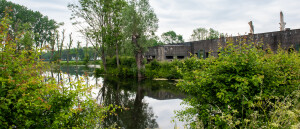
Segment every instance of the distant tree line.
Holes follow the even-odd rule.
[[[9,9],[9,15],[11,18],[11,25],[9,30],[9,34],[11,38],[11,39],[20,38],[21,40],[17,42],[17,50],[19,50],[25,48],[30,49],[33,47],[37,48],[41,48],[45,46],[45,44],[50,43],[53,35],[61,23],[57,23],[57,22],[53,20],[48,18],[47,16],[43,16],[40,12],[36,11],[33,11],[24,6],[10,2],[6,0],[0,0],[0,18],[4,18],[5,14],[5,12],[4,14],[5,9]],[[23,31],[26,31],[24,35],[19,34]]]
[[[95,52],[98,52],[92,47],[83,47],[78,49],[76,48],[71,48],[70,50],[68,49],[64,49],[60,51],[54,51],[54,55],[53,58],[51,58],[52,51],[51,53],[50,51],[42,54],[42,59],[46,61],[50,61],[52,59],[52,61],[63,60],[63,61],[67,61],[69,57],[69,60],[76,60],[77,57],[79,61],[80,60],[83,60],[87,58],[89,60],[93,60]],[[99,55],[97,53],[96,55],[96,59],[98,59]]]
[[[224,36],[224,34],[212,28],[208,29],[204,28],[199,27],[201,28],[198,28],[194,29],[192,34],[190,38],[190,41],[194,41],[207,40],[217,39]],[[162,33],[161,38],[158,42],[159,43],[154,45],[174,44],[179,43],[184,43],[184,39],[182,35],[180,34],[178,34],[174,31],[173,30],[166,32]]]

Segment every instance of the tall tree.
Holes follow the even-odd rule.
[[[218,31],[211,28],[209,30],[209,37],[207,38],[208,40],[212,39],[216,39],[220,38],[220,33]]]
[[[143,54],[145,51],[147,46],[149,46],[149,39],[155,35],[156,34],[154,34],[158,27],[158,19],[155,14],[153,9],[151,7],[148,0],[130,0],[127,7],[124,12],[124,22],[126,26],[125,30],[126,30],[127,35],[128,33],[130,38],[131,36],[131,41],[134,48],[133,50],[135,55],[137,67],[138,74],[138,78],[142,78],[143,76],[141,72],[144,67],[143,58]]]
[[[206,40],[206,39],[208,36],[208,30],[204,28],[198,28],[193,30],[193,34],[191,35],[191,39],[189,40],[193,41]]]
[[[169,32],[166,32],[161,35],[162,41],[163,43],[168,44],[179,43],[183,43],[184,41],[183,36],[179,34],[177,36],[176,32],[172,31],[167,31]]]
[[[69,43],[67,47],[68,47],[67,50],[68,48],[67,57],[67,64],[69,64],[69,59],[70,51],[73,41],[72,37],[72,33],[70,33],[69,36]]]
[[[10,2],[6,0],[0,0],[0,18],[4,18],[4,10],[7,8],[11,8],[10,12],[9,13],[11,17],[12,21],[12,23],[10,33],[13,38],[16,37],[18,32],[22,31],[22,26],[23,24],[27,24],[30,30],[35,34],[31,35],[34,37],[35,45],[36,48],[41,47],[43,47],[43,44],[52,42],[51,41],[51,36],[53,33],[62,23],[57,23],[57,22],[53,20],[48,18],[47,16],[43,16],[40,12],[36,11],[33,11],[24,6]],[[26,28],[26,31],[28,31],[28,28]]]
[[[123,0],[79,0],[79,5],[71,4],[68,6],[72,13],[72,17],[75,21],[75,23],[79,23],[81,28],[81,32],[87,37],[94,47],[100,46],[101,56],[102,62],[106,72],[106,57],[107,51],[111,49],[111,46],[116,46],[116,53],[118,56],[118,48],[119,38],[121,30],[120,24],[121,22],[121,9],[125,6],[126,2]],[[85,24],[80,24],[79,20],[74,18],[79,18],[83,20]]]
[[[193,30],[193,34],[191,35],[191,39],[189,40],[193,41],[206,40],[217,39],[221,37],[222,35],[223,37],[223,34],[212,28],[211,27],[208,31],[206,28],[198,28]]]
[[[64,42],[65,36],[65,30],[63,30],[62,33],[62,37],[61,41],[59,55],[61,61],[62,58],[62,54]]]
[[[77,44],[76,53],[75,51],[76,55],[76,65],[78,65],[78,56],[79,58],[78,54],[79,56],[79,51],[81,42],[78,41]]]

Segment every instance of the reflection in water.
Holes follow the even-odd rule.
[[[163,109],[166,107],[159,107],[159,105],[154,106],[147,102],[145,98],[151,98],[154,100],[163,102],[165,100],[176,100],[184,98],[184,95],[178,91],[175,87],[175,83],[168,81],[162,81],[144,80],[140,81],[133,79],[122,79],[114,77],[95,77],[93,74],[94,68],[72,66],[68,67],[64,66],[59,69],[68,77],[68,81],[72,79],[77,79],[86,75],[85,78],[87,85],[102,85],[97,88],[99,89],[94,89],[97,102],[105,106],[111,105],[116,105],[127,108],[124,110],[120,110],[116,111],[116,115],[110,115],[105,119],[103,127],[108,127],[115,124],[120,128],[131,129],[159,128],[174,128],[174,122],[173,124],[168,121],[157,121],[157,118],[163,115],[167,115],[170,119],[175,115],[168,116],[170,114],[154,114],[153,110],[159,108]],[[54,76],[52,71],[56,72],[57,79],[61,79],[62,74],[61,76],[57,71],[60,71],[56,69],[56,70],[51,70],[51,75]],[[168,108],[170,110],[173,108]],[[174,112],[173,111],[168,111],[169,112]]]

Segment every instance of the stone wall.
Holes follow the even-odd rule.
[[[244,35],[226,38],[223,38],[211,40],[204,40],[184,43],[178,44],[171,44],[160,46],[152,47],[148,48],[148,52],[145,53],[146,58],[156,59],[160,61],[166,60],[181,59],[190,57],[191,54],[196,54],[200,58],[205,58],[209,56],[210,53],[213,56],[218,56],[219,47],[226,45],[226,42],[230,40],[235,44],[242,42],[249,43],[255,42],[253,43],[263,43],[262,49],[271,48],[275,52],[277,51],[279,44],[281,48],[282,48],[287,50],[291,48],[299,51],[300,37],[300,29],[296,29],[294,30],[290,30],[273,32],[254,34]]]

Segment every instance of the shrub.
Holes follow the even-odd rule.
[[[267,106],[266,107],[268,100],[273,103],[278,100],[283,101],[283,98],[290,95],[294,91],[299,92],[299,86],[300,64],[299,53],[294,52],[290,54],[279,47],[277,53],[266,53],[254,44],[249,44],[241,43],[238,45],[234,45],[229,42],[225,48],[219,48],[225,51],[221,52],[218,58],[211,57],[205,60],[201,60],[193,58],[186,60],[183,64],[181,71],[183,78],[177,85],[185,92],[191,96],[190,98],[186,100],[186,103],[192,106],[192,107],[185,111],[179,112],[178,116],[182,118],[189,116],[197,116],[198,120],[204,127],[215,128],[215,127],[228,128],[237,128],[248,127],[246,120],[251,120],[252,116],[256,113],[262,116],[258,119],[255,127],[262,127],[266,125],[270,127],[269,122],[274,119],[270,115],[277,107],[273,105]],[[290,127],[296,123],[285,123],[291,126],[281,125],[279,126]],[[234,123],[231,123],[226,119],[233,118]],[[189,119],[194,125],[196,125],[194,119]],[[294,108],[294,105],[289,108]]]
[[[17,39],[11,39],[9,35],[9,21],[10,21],[7,14],[0,22],[0,97],[0,128],[99,128],[99,127],[105,116],[104,114],[108,111],[108,107],[100,107],[91,97],[87,92],[89,88],[79,82],[72,82],[68,83],[64,82],[59,84],[49,77],[44,77],[44,69],[45,65],[40,61],[38,60],[39,54],[38,50],[16,50],[17,46],[16,45]],[[68,84],[68,88],[63,85],[61,84]],[[85,98],[83,102],[82,98]]]

